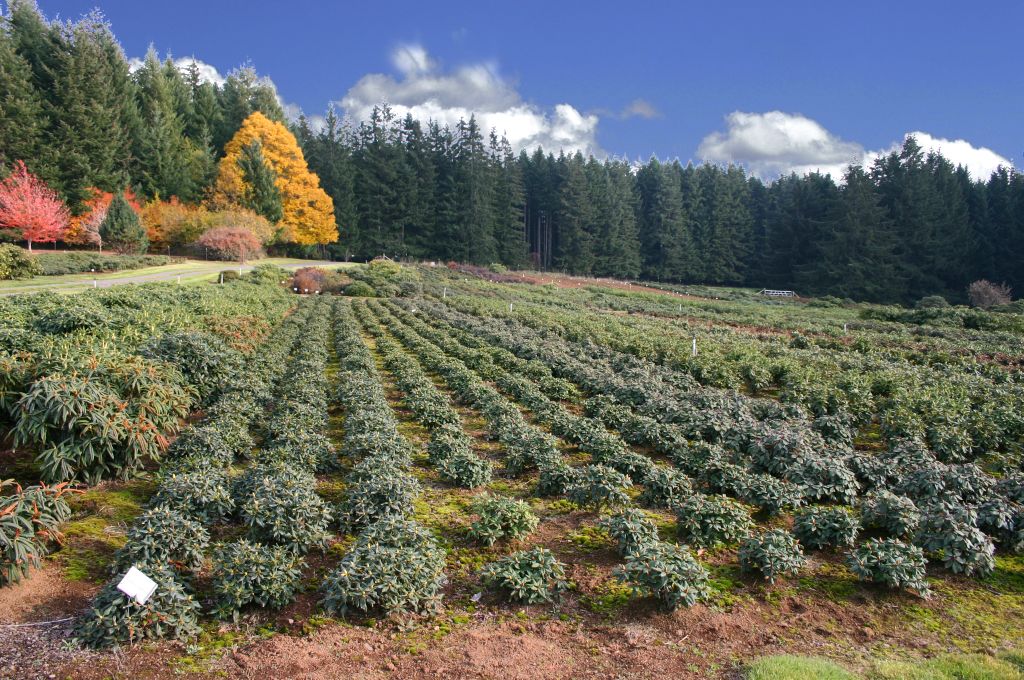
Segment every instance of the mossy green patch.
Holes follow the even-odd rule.
[[[579,529],[571,531],[566,534],[566,538],[577,547],[585,551],[590,552],[603,549],[612,548],[614,545],[606,530],[590,525],[583,525]]]
[[[856,680],[856,675],[831,661],[820,658],[789,655],[778,655],[759,659],[750,664],[746,670],[746,680],[807,680],[811,679],[820,680]]]
[[[66,541],[60,550],[53,554],[53,558],[62,566],[65,578],[69,580],[103,582],[109,577],[108,568],[114,553],[125,543],[125,530],[141,512],[144,504],[155,490],[155,483],[147,480],[104,484],[68,499],[72,510],[72,519],[62,528]]]
[[[1024,680],[1024,675],[1019,667],[1006,660],[978,654],[964,654],[960,655],[944,655],[931,660],[908,662],[881,662],[874,667],[869,674],[870,678],[880,680]]]
[[[608,618],[614,618],[629,602],[632,595],[631,588],[617,579],[609,578],[597,584],[591,592],[581,595],[581,603],[592,612],[602,615]]]
[[[221,628],[216,622],[206,625],[196,640],[186,646],[186,654],[176,659],[174,663],[178,670],[188,673],[201,673],[208,672],[210,664],[219,659],[227,652],[235,649],[245,642],[244,637],[239,631],[229,628]]]
[[[799,579],[800,588],[816,591],[823,594],[830,599],[837,602],[847,602],[860,590],[860,586],[856,578],[844,564],[823,563],[812,575],[804,576]]]

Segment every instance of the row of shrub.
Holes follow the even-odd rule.
[[[443,579],[444,554],[429,531],[411,518],[413,503],[421,488],[409,471],[412,458],[412,446],[398,431],[394,415],[387,401],[372,355],[359,335],[357,322],[347,301],[337,301],[334,307],[334,343],[340,363],[338,399],[345,412],[343,455],[354,463],[346,479],[347,493],[338,510],[342,527],[356,535],[355,542],[323,584],[323,606],[328,613],[345,615],[351,612],[420,613],[433,610],[438,603]]]
[[[582,383],[643,404],[654,403],[668,424],[638,413],[612,396],[599,396],[587,401],[588,411],[622,432],[631,443],[648,444],[697,476],[712,490],[725,491],[771,512],[799,505],[806,499],[851,503],[864,491],[893,487],[895,492],[926,504],[948,494],[947,501],[969,505],[983,503],[977,527],[946,525],[946,539],[927,541],[951,568],[958,568],[965,558],[949,542],[949,536],[960,535],[959,542],[977,545],[976,558],[984,569],[990,548],[980,537],[964,538],[969,532],[981,529],[1013,551],[1024,528],[1019,508],[1003,494],[993,492],[994,479],[972,463],[962,462],[971,455],[971,449],[944,447],[933,453],[922,439],[892,437],[890,449],[875,457],[850,449],[850,424],[826,414],[809,423],[802,415],[769,402],[740,397],[718,398],[706,388],[675,392],[661,380],[636,380],[629,392],[603,376],[616,373],[607,366],[590,366],[587,360],[552,347],[553,343],[538,342],[530,345],[534,354],[552,359],[561,374],[578,378]],[[522,349],[513,339],[529,333],[502,333],[499,322],[486,327],[486,338],[500,340]],[[708,427],[708,414],[718,412],[722,418],[720,426]],[[695,447],[686,441],[695,439],[705,442]],[[657,400],[650,394],[651,386],[658,391]]]
[[[129,477],[148,459],[158,459],[186,415],[194,408],[210,402],[223,376],[234,371],[241,359],[237,347],[251,347],[284,312],[289,300],[287,294],[272,286],[235,285],[201,288],[153,284],[82,293],[73,297],[43,292],[0,299],[0,367],[0,425],[10,430],[15,446],[33,452],[46,482],[81,481],[93,484],[103,479]]]
[[[392,334],[417,357],[419,362],[442,377],[459,401],[478,410],[484,418],[489,436],[502,444],[505,452],[504,464],[507,471],[514,474],[530,469],[540,469],[539,490],[542,494],[557,495],[564,492],[573,475],[573,470],[564,460],[556,445],[555,438],[527,421],[517,407],[495,389],[484,382],[484,378],[460,360],[446,355],[442,348],[420,336],[413,328],[406,326],[382,307],[375,308]]]
[[[697,477],[702,487],[713,492],[726,492],[770,512],[796,507],[807,501],[855,502],[862,488],[885,490],[885,480],[899,481],[897,491],[925,501],[926,530],[910,535],[919,546],[956,573],[984,575],[992,570],[993,543],[981,528],[985,528],[1010,551],[1018,550],[1024,530],[1024,517],[1018,504],[994,491],[994,480],[974,464],[944,465],[920,443],[916,444],[919,458],[917,466],[900,463],[899,447],[876,458],[849,451],[838,456],[817,453],[828,446],[822,432],[795,421],[760,422],[748,417],[747,429],[721,435],[716,429],[710,433],[734,448],[704,442],[695,447],[684,440],[707,435],[697,427],[672,438],[662,436],[641,441],[673,456],[675,462]],[[651,477],[645,500],[666,500],[680,507],[680,528],[688,541],[706,542],[708,529],[720,525],[715,539],[736,539],[750,528],[749,514],[722,496],[720,502],[710,504],[712,521],[703,522],[699,510],[710,505],[693,499],[681,504],[679,499],[692,491],[691,479],[669,470],[657,470]],[[590,411],[612,417],[618,427],[630,424],[628,407],[616,405],[614,398],[602,397],[588,403]],[[526,380],[508,380],[519,399],[539,414],[550,410],[538,390],[525,387]],[[873,484],[863,477],[880,468],[889,471]],[[877,503],[873,495],[865,499],[867,515]],[[942,493],[948,495],[944,506],[934,503]],[[913,500],[902,495],[893,497],[913,506]],[[971,504],[983,503],[978,512],[972,512]],[[647,428],[654,433],[665,428]],[[563,358],[563,366],[573,363]]]
[[[464,393],[481,412],[499,440],[504,436],[515,445],[514,432],[535,427],[526,422],[514,405],[480,380],[485,375],[501,383],[514,379],[510,373],[479,358],[487,354],[476,354],[456,346],[453,341],[405,316],[400,319],[387,315],[384,321],[392,332],[410,347],[421,361],[429,362],[454,388],[457,396]],[[709,575],[687,548],[657,541],[657,531],[647,519],[638,530],[646,530],[643,548],[630,552],[620,576],[640,595],[653,596],[670,607],[693,604],[707,596]],[[539,493],[564,496],[579,506],[599,510],[630,505],[626,490],[632,483],[627,474],[597,462],[576,470],[564,462],[551,440],[549,454],[506,447],[506,467],[515,474],[533,466],[540,470]],[[517,602],[532,603],[551,601],[567,586],[564,567],[549,550],[541,547],[515,552],[488,565],[481,571],[482,581]],[[520,501],[485,498],[473,506],[478,518],[470,528],[470,536],[488,544],[503,538],[520,538],[532,531],[536,521]],[[591,420],[572,416],[538,390],[531,392],[524,381],[508,390],[522,397],[526,393],[543,406],[563,438],[595,427]],[[604,452],[608,461],[616,461],[616,454],[625,452],[624,447],[611,450],[592,446],[595,452]],[[590,430],[598,442],[602,439],[596,428]],[[467,367],[466,360],[474,364],[480,375]],[[635,519],[639,510],[625,510]],[[458,385],[474,386],[462,392]],[[460,357],[444,356],[447,350]],[[420,332],[429,334],[430,341],[424,339]],[[573,437],[577,441],[586,441],[581,435]],[[602,427],[599,431],[612,438]]]
[[[860,427],[876,416],[925,439],[937,453],[948,447],[955,456],[965,445],[973,456],[993,450],[1020,459],[1016,444],[1024,434],[1020,395],[1002,362],[1012,360],[1015,337],[1004,335],[957,337],[932,347],[920,337],[927,329],[908,337],[906,332],[885,327],[880,333],[839,334],[834,328],[807,336],[794,333],[791,343],[783,336],[728,331],[722,324],[722,315],[738,311],[732,307],[705,311],[712,328],[680,318],[670,328],[647,317],[637,322],[610,315],[591,315],[562,297],[523,292],[522,297],[539,303],[517,305],[515,312],[499,301],[479,295],[448,296],[443,305],[425,302],[422,308],[444,319],[452,307],[484,318],[491,328],[510,332],[521,344],[553,347],[573,355],[595,356],[606,362],[610,357],[628,369],[627,359],[639,360],[647,373],[653,365],[673,369],[677,376],[688,376],[705,386],[745,389],[755,393],[774,388],[783,404]],[[694,357],[679,340],[690,333],[705,338],[701,351]],[[439,280],[430,291],[441,299],[443,282]],[[779,320],[755,318],[749,323],[774,324]],[[964,352],[966,342],[977,350]],[[688,313],[699,313],[703,310],[689,308]]]
[[[128,531],[126,544],[115,557],[113,568],[117,574],[96,596],[88,612],[76,625],[76,636],[85,646],[102,647],[131,643],[148,638],[172,637],[184,640],[198,634],[200,607],[192,591],[191,574],[204,566],[213,524],[244,517],[251,528],[251,537],[215,548],[213,570],[215,598],[214,611],[220,614],[234,613],[247,602],[283,604],[295,587],[299,553],[286,547],[260,544],[263,504],[248,501],[249,490],[256,499],[261,464],[252,464],[240,478],[232,479],[228,471],[234,462],[252,458],[255,442],[249,429],[280,393],[272,388],[282,377],[289,357],[303,331],[309,313],[301,311],[286,318],[247,361],[234,363],[220,372],[199,362],[191,365],[199,374],[219,381],[216,388],[210,385],[205,420],[183,431],[169,449],[159,476],[159,486],[147,507]],[[126,598],[115,586],[129,566],[136,566],[157,583],[155,595],[143,605]],[[269,485],[264,496],[273,499],[278,490]]]
[[[463,430],[460,417],[447,396],[438,389],[416,361],[402,350],[400,346],[388,337],[369,309],[365,305],[359,318],[364,330],[375,336],[376,349],[382,356],[385,367],[394,375],[397,386],[403,395],[403,402],[412,412],[416,420],[430,431],[430,439],[427,449],[430,461],[444,481],[466,488],[474,488],[490,482],[493,472],[492,465],[472,451],[472,441]]]

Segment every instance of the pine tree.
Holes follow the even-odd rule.
[[[351,129],[339,120],[332,104],[326,112],[323,126],[317,134],[310,133],[307,140],[299,139],[311,171],[320,178],[321,185],[333,201],[335,217],[339,230],[339,241],[329,247],[333,256],[348,260],[356,253],[358,241],[358,216],[355,203],[353,152],[354,142]]]
[[[860,300],[879,302],[890,302],[897,299],[900,285],[893,255],[895,236],[874,184],[862,167],[855,165],[849,167],[845,175],[845,180],[836,200],[830,202],[831,215],[822,216],[820,231],[816,236],[813,257],[795,264],[793,277],[794,285],[803,294],[828,294]]]
[[[64,39],[70,48],[60,52],[55,70],[53,105],[54,125],[51,135],[51,144],[60,150],[56,160],[60,188],[74,209],[90,197],[91,186],[114,192],[125,186],[129,179],[132,136],[136,125],[133,86],[129,76],[127,62],[105,22],[97,15],[91,15],[68,29]]]
[[[141,67],[134,73],[141,120],[141,127],[135,141],[136,178],[143,194],[149,197],[160,196],[174,196],[189,202],[199,196],[192,173],[193,149],[184,133],[184,125],[177,112],[183,104],[179,97],[184,95],[184,83],[172,64],[170,72],[159,60],[154,48],[150,47]]]
[[[0,174],[11,168],[16,160],[23,160],[29,165],[29,169],[39,173],[40,160],[44,150],[43,145],[46,121],[44,117],[44,100],[33,84],[32,70],[27,61],[16,52],[13,38],[6,26],[0,25]]]
[[[119,193],[112,200],[107,210],[106,216],[100,226],[100,235],[103,244],[120,253],[144,253],[148,246],[146,231],[142,225],[138,215],[130,205],[123,194]]]
[[[494,221],[494,238],[497,248],[499,261],[508,267],[519,268],[525,264],[527,256],[527,245],[524,232],[524,214],[525,192],[521,169],[507,139],[503,137],[499,140],[493,130],[490,137],[490,161],[494,175],[494,185],[492,214]]]
[[[605,165],[608,192],[606,222],[608,226],[607,235],[602,241],[598,249],[599,254],[598,259],[599,265],[595,265],[595,272],[603,276],[638,278],[641,272],[641,262],[640,247],[636,214],[637,210],[631,169],[626,162],[613,162]]]
[[[554,267],[564,271],[585,274],[591,274],[594,261],[592,237],[593,221],[592,205],[587,183],[582,155],[578,152],[572,156],[560,155],[557,165],[560,177],[558,195],[559,201],[555,219],[556,237],[554,241]]]
[[[666,166],[653,157],[637,174],[637,186],[639,201],[641,252],[643,259],[642,274],[653,279],[676,281],[692,280],[694,276],[694,246],[688,222],[684,213],[681,192],[682,172],[677,163]]]
[[[241,205],[266,218],[271,224],[275,224],[281,220],[283,212],[280,191],[276,185],[276,175],[264,158],[262,152],[262,143],[256,139],[241,148],[241,152],[237,162],[242,173],[243,191]]]
[[[283,110],[278,101],[275,87],[269,79],[261,78],[252,66],[246,65],[235,70],[228,74],[223,87],[217,90],[218,99],[219,123],[213,130],[213,145],[215,149],[223,149],[239,130],[245,120],[252,114],[258,112],[271,121],[283,123],[285,119]]]

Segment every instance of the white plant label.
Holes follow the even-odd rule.
[[[134,599],[139,604],[145,604],[155,591],[157,587],[157,583],[135,567],[131,567],[119,583],[118,582],[117,588],[129,597]]]

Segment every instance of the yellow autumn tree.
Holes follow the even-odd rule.
[[[281,240],[302,245],[327,244],[338,240],[338,233],[332,200],[320,186],[318,176],[309,170],[297,140],[283,124],[271,120],[259,112],[253,112],[242,124],[238,131],[225,147],[225,154],[220,163],[211,201],[215,208],[241,205],[245,190],[243,174],[238,162],[244,147],[258,140],[262,146],[263,157],[276,175],[275,183],[281,195],[282,216],[277,225],[281,232]]]

